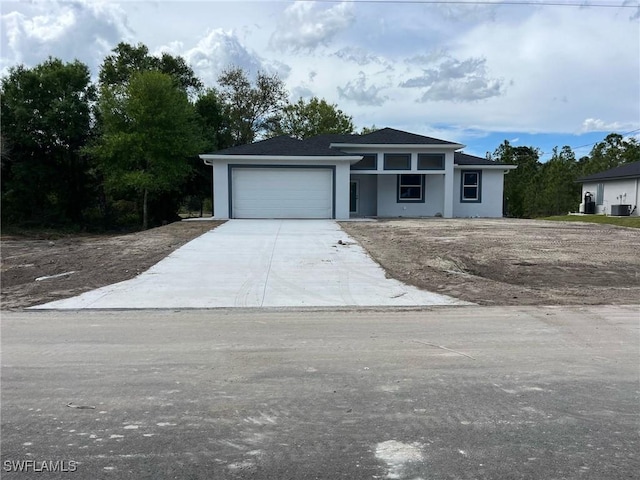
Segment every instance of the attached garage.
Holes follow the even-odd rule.
[[[213,166],[213,211],[215,219],[349,219],[349,193],[350,165],[363,159],[360,154],[349,154],[332,149],[324,142],[304,141],[286,136],[279,136],[249,144],[232,147],[210,154],[199,155],[205,164]]]
[[[231,218],[274,218],[278,219],[287,218],[329,219],[335,217],[334,204],[334,187],[335,167],[297,166],[272,166],[230,165],[230,204]]]

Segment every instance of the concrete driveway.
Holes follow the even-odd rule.
[[[383,269],[332,220],[231,220],[223,225],[191,241],[145,272],[133,279],[91,291],[78,296],[33,307],[37,309],[174,308],[343,306],[413,306],[466,304],[454,298],[421,290],[386,277]]]

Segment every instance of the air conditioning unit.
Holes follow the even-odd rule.
[[[619,204],[615,205],[611,205],[611,211],[610,215],[613,216],[628,216],[630,215],[632,206],[631,205],[623,204]]]

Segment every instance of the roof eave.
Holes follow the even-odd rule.
[[[325,162],[346,162],[353,163],[362,160],[362,156],[350,155],[337,155],[333,156],[313,155],[300,156],[294,155],[231,155],[209,154],[202,154],[198,156],[203,160],[206,165],[213,165],[214,161],[267,161],[271,162],[276,161],[302,161]]]
[[[416,143],[406,144],[399,144],[385,143],[381,144],[363,143],[332,143],[329,145],[333,148],[366,148],[389,149],[437,149],[458,150],[466,147],[466,145],[453,143],[447,144],[420,144]]]
[[[513,170],[517,168],[517,165],[504,164],[498,165],[476,164],[454,164],[454,169],[471,168],[491,169],[496,170]]]
[[[584,183],[602,181],[615,180],[636,179],[640,178],[640,174],[633,174],[629,175],[620,176],[612,177],[600,177],[590,178],[586,177],[577,179],[575,183]]]

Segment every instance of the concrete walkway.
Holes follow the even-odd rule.
[[[31,308],[40,309],[110,309],[252,307],[359,306],[406,306],[467,304],[451,297],[423,291],[395,280],[385,278],[384,270],[332,220],[233,220],[191,241],[136,278],[97,289],[72,298],[52,302]]]

